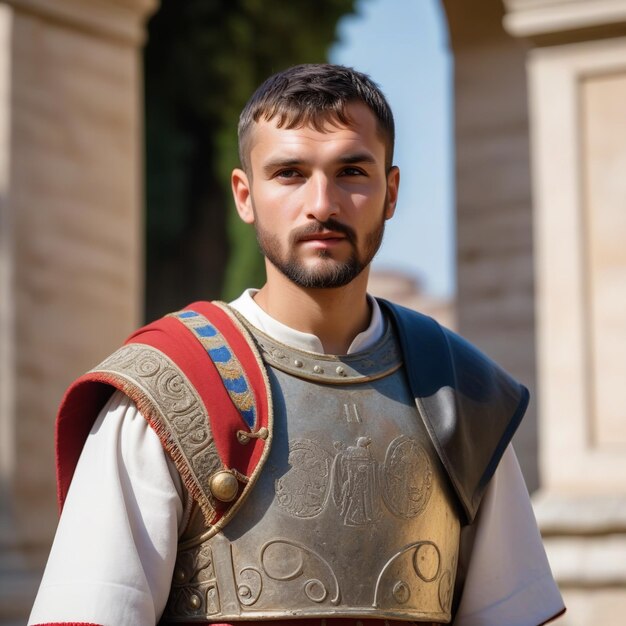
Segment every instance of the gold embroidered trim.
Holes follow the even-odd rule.
[[[192,497],[197,501],[207,524],[214,518],[216,503],[209,489],[208,477],[224,468],[217,451],[204,404],[197,392],[184,373],[172,360],[159,350],[148,345],[136,343],[123,346],[94,369],[92,373],[106,374],[118,380],[121,390],[132,399],[153,428],[172,459]]]
[[[193,310],[185,309],[185,310],[170,314],[187,328],[197,339],[210,357],[221,378],[227,393],[240,414],[244,422],[254,431],[257,426],[257,414],[253,391],[244,369],[235,353],[228,343],[224,335],[203,315]]]

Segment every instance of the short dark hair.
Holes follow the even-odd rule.
[[[290,129],[309,125],[321,131],[329,118],[348,126],[350,119],[346,112],[346,104],[362,101],[376,116],[379,132],[386,146],[385,160],[387,170],[392,164],[395,134],[393,114],[385,97],[377,85],[365,74],[345,66],[328,64],[303,64],[295,66],[271,76],[260,85],[241,112],[238,129],[239,147],[239,156],[242,167],[249,173],[250,140],[253,124],[262,119],[269,121],[278,117],[277,126]]]

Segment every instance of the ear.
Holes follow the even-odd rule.
[[[387,205],[385,213],[385,219],[388,220],[394,215],[398,197],[400,178],[400,169],[396,166],[392,166],[387,176]]]
[[[241,169],[233,169],[231,176],[231,185],[234,199],[238,214],[245,223],[250,224],[254,223],[254,213],[252,203],[250,184],[247,174]]]

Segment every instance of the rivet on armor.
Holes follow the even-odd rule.
[[[410,596],[410,590],[407,584],[403,581],[398,581],[394,586],[392,592],[395,599],[399,604],[404,604],[409,600]]]
[[[338,366],[336,369],[336,373],[341,376],[345,376],[346,375],[345,370],[343,366]]]
[[[294,359],[294,364],[297,368],[301,368],[304,365],[302,361],[298,359],[296,359],[295,361]]]
[[[214,497],[222,502],[231,502],[237,495],[239,488],[239,484],[236,477],[229,470],[222,470],[215,473],[210,479],[210,483],[209,484],[211,492]]]
[[[194,594],[192,594],[189,598],[189,604],[192,608],[196,610],[200,608],[201,606],[201,600],[199,596]]]
[[[285,354],[281,351],[276,349],[274,349],[272,353],[272,356],[275,358],[280,360],[285,358]]]
[[[185,570],[181,568],[176,568],[174,574],[174,578],[177,583],[183,583],[185,582],[187,578]]]
[[[315,365],[313,369],[314,372],[320,374],[324,371],[322,367],[318,365]]]

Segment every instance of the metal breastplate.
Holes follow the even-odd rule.
[[[208,533],[200,514],[194,516],[180,541],[172,588],[164,617],[166,622],[259,620],[293,618],[347,617],[449,623],[459,544],[460,523],[446,477],[421,420],[406,381],[400,351],[390,327],[372,349],[344,357],[323,356],[292,349],[251,328],[269,371],[274,401],[274,439],[270,455],[254,489],[230,523],[218,534]]]

